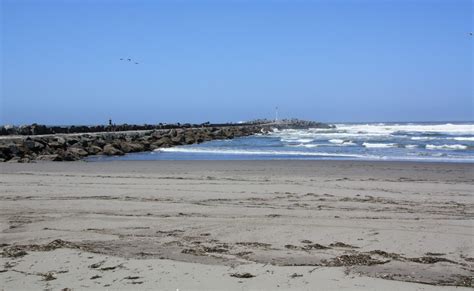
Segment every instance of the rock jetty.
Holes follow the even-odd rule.
[[[0,137],[0,162],[31,162],[36,160],[59,161],[76,161],[88,156],[97,155],[117,156],[128,153],[150,151],[157,149],[181,145],[200,143],[207,141],[219,139],[229,139],[261,133],[266,133],[275,128],[291,128],[291,123],[253,122],[244,124],[236,124],[212,125],[207,123],[192,127],[188,125],[173,125],[171,129],[162,128],[170,125],[158,125],[151,129],[146,126],[134,126],[126,125],[113,128],[113,130],[121,129],[126,131],[106,131],[107,127],[68,127],[66,133],[61,132],[67,129],[60,127],[48,127],[40,125],[35,125],[13,128],[3,128],[3,133],[7,132],[6,136]],[[314,127],[316,123],[307,123],[297,122],[293,124],[294,128],[302,128],[304,123],[307,127]],[[323,128],[327,125],[317,124]],[[102,128],[101,132],[95,131]]]

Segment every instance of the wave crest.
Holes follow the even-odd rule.
[[[446,144],[442,145],[434,145],[428,144],[427,146],[426,144],[426,149],[435,150],[464,150],[468,148],[468,146],[459,144],[450,145]]]
[[[364,142],[362,145],[367,148],[388,148],[397,147],[397,144],[393,143],[370,143]]]
[[[196,153],[219,154],[224,154],[247,155],[278,155],[282,156],[286,155],[297,156],[308,156],[335,157],[361,158],[368,157],[364,155],[352,154],[331,153],[321,152],[314,152],[292,151],[283,151],[261,150],[252,150],[234,149],[236,150],[218,148],[210,149],[199,148],[177,147],[173,147],[171,148],[160,148],[153,151],[156,152],[168,152],[191,153]]]

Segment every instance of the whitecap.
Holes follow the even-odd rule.
[[[370,143],[364,142],[362,145],[367,148],[387,148],[396,147],[397,145],[398,144],[390,143]]]
[[[281,141],[284,142],[296,142],[305,143],[309,143],[313,141],[313,139],[307,139],[303,138],[299,139],[283,138],[281,138]]]
[[[313,148],[320,146],[317,144],[299,144],[294,146],[298,147]]]
[[[420,136],[422,137],[411,137],[411,140],[434,140],[439,138],[436,137],[426,137]]]
[[[313,139],[298,139],[295,141],[303,143],[308,143],[313,141]]]
[[[465,145],[458,144],[450,145],[446,144],[442,145],[434,145],[428,144],[427,146],[426,144],[426,149],[435,150],[463,150],[467,149],[467,146]]]
[[[344,141],[343,139],[330,139],[329,142],[337,144],[341,144],[345,142]]]
[[[355,145],[357,144],[349,140],[337,139],[330,139],[329,142],[335,144],[335,145],[346,146],[350,146]]]
[[[453,137],[455,138],[451,138],[458,141],[474,141],[474,137]]]
[[[383,125],[375,124],[336,124],[336,128],[340,131],[351,133],[374,134],[389,135],[396,132],[430,133],[453,134],[474,134],[474,124],[454,124],[448,123],[446,124],[387,124]]]

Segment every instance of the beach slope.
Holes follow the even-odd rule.
[[[228,289],[375,290],[461,290],[472,285],[474,257],[473,206],[474,164],[337,161],[114,161],[110,162],[44,162],[24,164],[3,163],[0,168],[0,289],[83,289],[88,288],[190,290]]]

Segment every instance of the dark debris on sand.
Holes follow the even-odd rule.
[[[254,242],[238,242],[235,244],[243,246],[259,248],[268,249],[271,247],[271,244],[266,243]]]
[[[455,274],[451,280],[440,280],[434,284],[430,284],[430,285],[443,286],[449,286],[468,287],[473,287],[474,285],[474,277],[472,276],[456,275]],[[423,283],[425,282],[420,282]]]
[[[56,274],[53,272],[49,272],[40,274],[43,278],[43,281],[51,281],[57,279]]]
[[[332,243],[328,246],[333,247],[350,248],[358,248],[358,247],[351,245],[341,242],[334,242],[336,243]]]
[[[231,277],[240,278],[252,278],[256,276],[251,274],[251,273],[246,272],[244,273],[234,273],[230,274]]]
[[[27,253],[27,251],[49,251],[61,248],[68,248],[79,249],[87,251],[90,250],[86,245],[65,241],[60,239],[57,239],[45,245],[29,244],[31,245],[14,245],[3,249],[3,250],[0,254],[1,256],[6,257],[15,258],[25,256]]]
[[[409,261],[410,261],[423,264],[433,264],[439,262],[447,262],[457,264],[457,263],[451,260],[444,258],[434,257],[424,256],[426,257],[410,258],[405,258]]]
[[[291,278],[303,277],[303,275],[302,274],[292,273],[294,274],[290,275],[290,279]]]
[[[371,255],[365,254],[348,254],[350,255],[345,254],[332,259],[328,261],[326,260],[323,261],[323,265],[326,266],[335,267],[346,266],[363,265],[368,266],[386,263],[390,261],[384,261],[375,259],[370,256]]]
[[[299,246],[288,244],[284,246],[285,248],[293,250],[303,250],[301,251],[318,250],[329,249],[331,248],[317,243],[311,243],[312,242],[307,240],[305,241],[310,243],[306,243],[307,244],[303,246]]]

